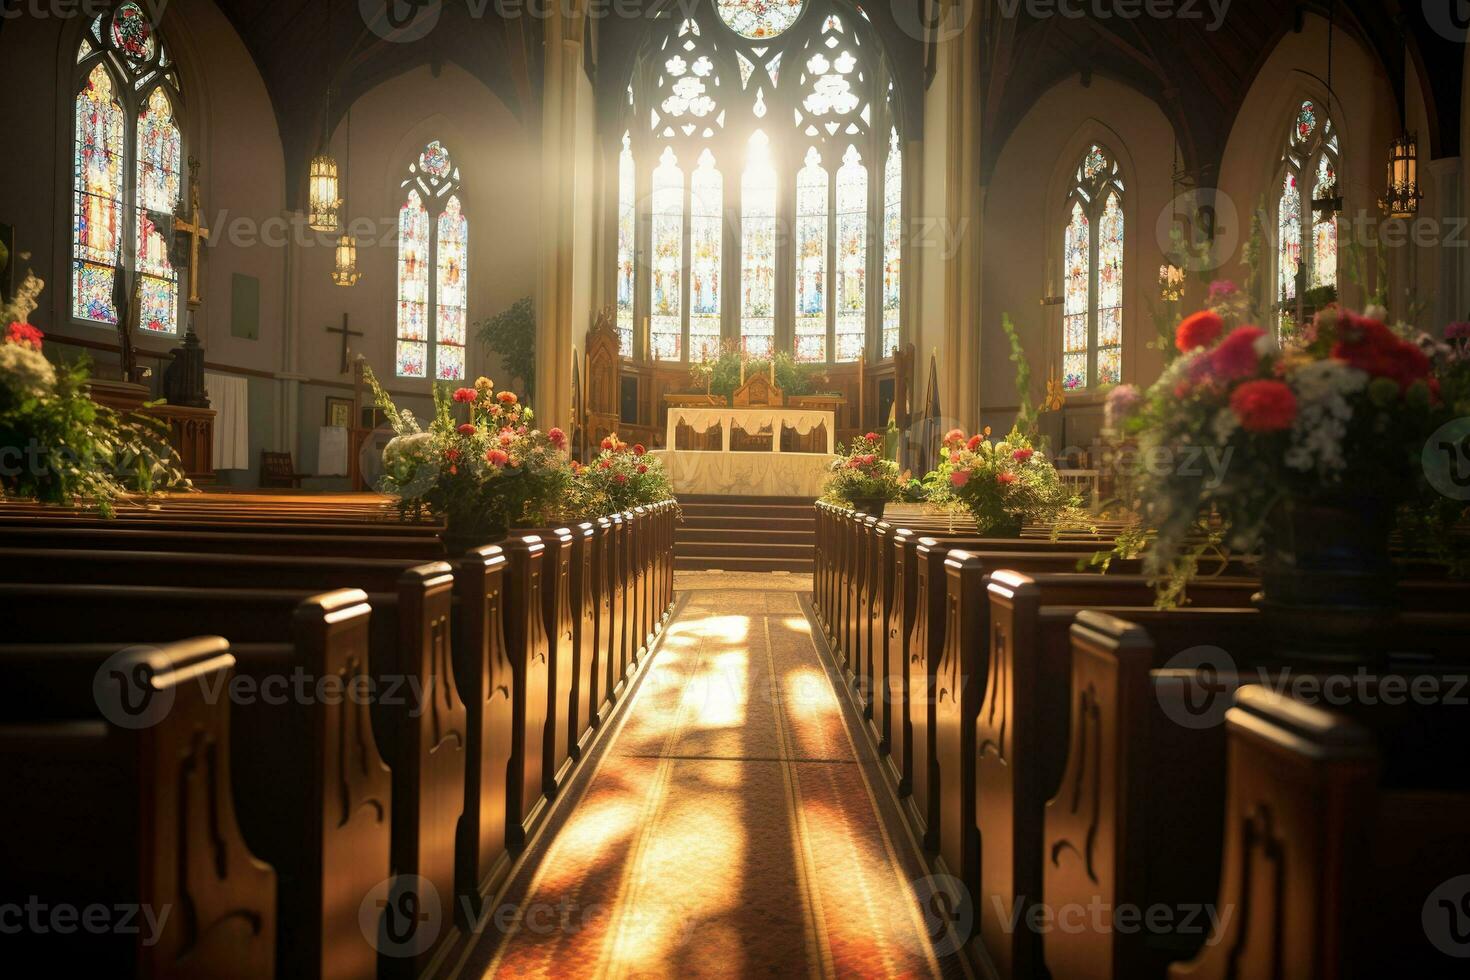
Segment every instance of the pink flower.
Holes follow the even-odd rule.
[[[950,480],[953,486],[957,488],[965,486],[968,482],[970,477],[970,472],[966,470],[956,470],[951,472],[950,476]]]
[[[961,457],[959,450],[952,450],[949,455],[949,461],[953,464],[959,464]]]
[[[1018,462],[1024,463],[1030,460],[1034,454],[1034,450],[1029,448],[1016,449],[1012,454],[1012,459]]]
[[[965,442],[965,435],[962,430],[956,428],[950,430],[945,436],[942,442],[944,446],[948,447],[952,444],[957,444]]]
[[[1141,401],[1142,395],[1134,385],[1120,384],[1115,386],[1108,392],[1105,403],[1105,418],[1109,427],[1116,427],[1119,422],[1130,416]]]
[[[1470,338],[1470,322],[1457,322],[1449,324],[1445,329],[1444,334],[1445,339],[1465,339]]]
[[[505,466],[509,459],[508,454],[499,449],[492,449],[487,452],[486,457],[487,461],[493,465],[499,467]]]
[[[548,439],[553,446],[558,449],[562,449],[566,447],[567,439],[565,432],[558,427],[553,427],[547,433]]]
[[[473,436],[476,431],[476,427],[471,423],[465,423],[458,426],[457,429],[458,433],[464,436]]]
[[[878,441],[878,435],[874,432],[869,432],[864,436],[865,440],[870,442],[874,442]]]
[[[1265,335],[1265,330],[1255,326],[1242,326],[1235,329],[1210,355],[1210,369],[1220,380],[1231,381],[1243,379],[1255,373],[1259,364],[1259,355],[1256,350],[1256,342]]]
[[[455,390],[453,394],[453,400],[458,403],[473,403],[477,397],[476,389],[462,387]]]
[[[613,476],[613,480],[616,484],[621,485],[626,484],[628,477],[624,474],[618,473]]]
[[[1291,426],[1297,416],[1297,403],[1294,393],[1285,383],[1273,380],[1253,380],[1240,385],[1232,394],[1230,402],[1232,409],[1239,418],[1243,429],[1252,433],[1268,433],[1284,430]]]
[[[1009,472],[1001,472],[997,474],[997,483],[1003,485],[1014,484],[1017,480],[1017,476]]]
[[[502,391],[498,393],[497,397],[501,403],[508,406],[516,404],[518,399],[514,392],[508,391]]]
[[[1239,293],[1239,286],[1232,280],[1216,280],[1210,284],[1206,302],[1211,304],[1228,299]]]
[[[966,445],[967,449],[972,452],[978,450],[983,441],[983,437],[977,433],[969,439]]]

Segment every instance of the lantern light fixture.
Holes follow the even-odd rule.
[[[1418,183],[1417,162],[1417,141],[1416,134],[1406,131],[1391,142],[1387,175],[1387,193],[1379,202],[1381,208],[1389,218],[1406,219],[1416,216],[1423,194]]]
[[[331,278],[336,285],[350,287],[356,284],[362,277],[357,267],[357,248],[354,236],[349,232],[344,231],[340,237],[335,249],[335,263]]]
[[[337,163],[330,154],[324,152],[311,160],[309,175],[309,227],[316,231],[329,232],[337,231],[340,223],[339,210],[342,202],[339,195],[339,180]]]

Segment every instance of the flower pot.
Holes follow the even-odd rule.
[[[853,499],[852,504],[853,509],[872,516],[878,519],[882,519],[887,502],[884,497]]]
[[[1361,496],[1339,495],[1308,498],[1289,498],[1278,505],[1269,522],[1258,605],[1266,616],[1280,655],[1289,660],[1362,663],[1381,659],[1397,615],[1396,573],[1388,550],[1395,509],[1395,501]]]

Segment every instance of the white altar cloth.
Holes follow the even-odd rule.
[[[727,452],[675,450],[656,450],[651,453],[661,460],[670,477],[675,494],[702,494],[817,498],[820,494],[836,455],[805,453]]]
[[[807,435],[820,426],[825,426],[827,454],[835,453],[834,412],[792,408],[768,407],[727,408],[709,407],[676,407],[669,407],[665,445],[671,449],[677,448],[676,436],[678,427],[682,424],[701,434],[714,427],[721,428],[723,453],[729,454],[731,428],[737,425],[744,432],[754,434],[769,426],[772,432],[772,453],[780,453],[780,436],[784,429],[792,429],[799,435]]]

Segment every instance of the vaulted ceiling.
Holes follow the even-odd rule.
[[[1071,75],[1111,77],[1135,88],[1158,103],[1179,133],[1186,167],[1208,184],[1247,91],[1273,47],[1310,12],[1332,17],[1339,29],[1362,40],[1378,55],[1395,87],[1402,85],[1405,50],[1429,102],[1431,126],[1426,142],[1434,157],[1458,155],[1463,46],[1433,28],[1418,0],[1230,0],[1218,29],[1205,29],[1213,19],[1207,0],[1176,0],[1202,12],[1202,18],[1036,16],[1050,7],[1013,0],[953,0],[984,19],[981,42],[984,172],[1040,92]],[[328,86],[333,89],[330,117],[334,123],[356,97],[387,79],[412,68],[454,63],[479,79],[531,127],[538,123],[543,20],[529,14],[503,18],[493,0],[216,0],[246,44],[263,76],[280,124],[294,194],[303,188],[306,164],[321,138]],[[621,0],[593,8],[621,13],[588,23],[589,65],[603,111],[616,111],[635,51],[653,17],[690,0]],[[922,104],[926,44],[915,8],[938,0],[864,2],[900,78],[912,80],[902,92],[906,117],[917,124]],[[409,23],[397,31],[381,14],[392,5]],[[1080,0],[1068,0],[1070,9],[1092,9]],[[511,9],[535,10],[529,3]]]

